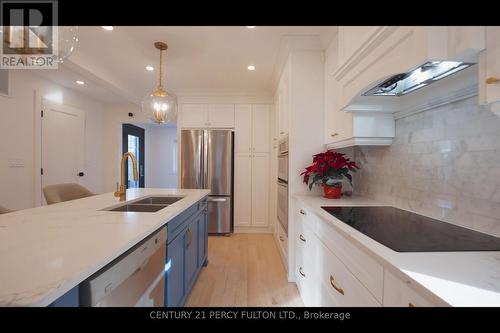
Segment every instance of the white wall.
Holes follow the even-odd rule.
[[[47,98],[85,111],[86,117],[86,149],[85,156],[86,176],[82,183],[93,191],[101,192],[103,175],[101,161],[103,152],[101,148],[103,125],[102,121],[104,107],[101,103],[70,89],[65,88],[35,75],[30,70],[10,70],[11,95],[7,97],[0,95],[0,185],[0,204],[12,209],[20,209],[34,207],[40,194],[37,190],[36,184],[39,156],[36,156],[36,145],[40,145],[41,138],[35,130],[39,115],[41,98]],[[9,167],[9,163],[15,160],[23,161],[24,167]]]
[[[178,173],[177,172],[177,127],[171,127],[158,126],[153,124],[145,127],[145,186],[152,188],[177,188]]]

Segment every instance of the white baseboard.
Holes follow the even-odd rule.
[[[250,233],[259,234],[272,234],[273,230],[269,227],[264,227],[246,226],[234,226],[234,233],[247,233],[252,234]]]

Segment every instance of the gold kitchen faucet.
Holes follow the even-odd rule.
[[[125,201],[126,199],[126,185],[127,179],[125,169],[126,163],[128,159],[128,157],[130,157],[132,161],[133,173],[133,177],[134,181],[138,181],[137,162],[136,158],[133,153],[129,152],[127,152],[122,155],[121,164],[121,186],[117,181],[117,185],[116,192],[114,192],[114,196],[120,198],[120,201]]]

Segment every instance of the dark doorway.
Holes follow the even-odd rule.
[[[126,182],[127,188],[144,188],[145,186],[145,138],[145,131],[143,128],[130,124],[123,124],[122,131],[122,153],[130,152],[133,153],[137,160],[139,177],[138,181],[134,181],[133,177],[132,162],[129,157],[126,167],[127,183]]]

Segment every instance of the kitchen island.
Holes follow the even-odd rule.
[[[132,202],[144,197],[159,196],[182,196],[182,199],[154,213],[109,211],[103,210],[123,204],[112,193],[108,193],[52,205],[23,210],[7,214],[0,215],[0,306],[47,306],[76,287],[83,281],[159,229],[171,222],[176,221],[176,231],[180,215],[196,211],[206,206],[206,198],[209,194],[209,190],[170,189],[127,189],[127,202]],[[206,228],[203,233],[206,240]]]

